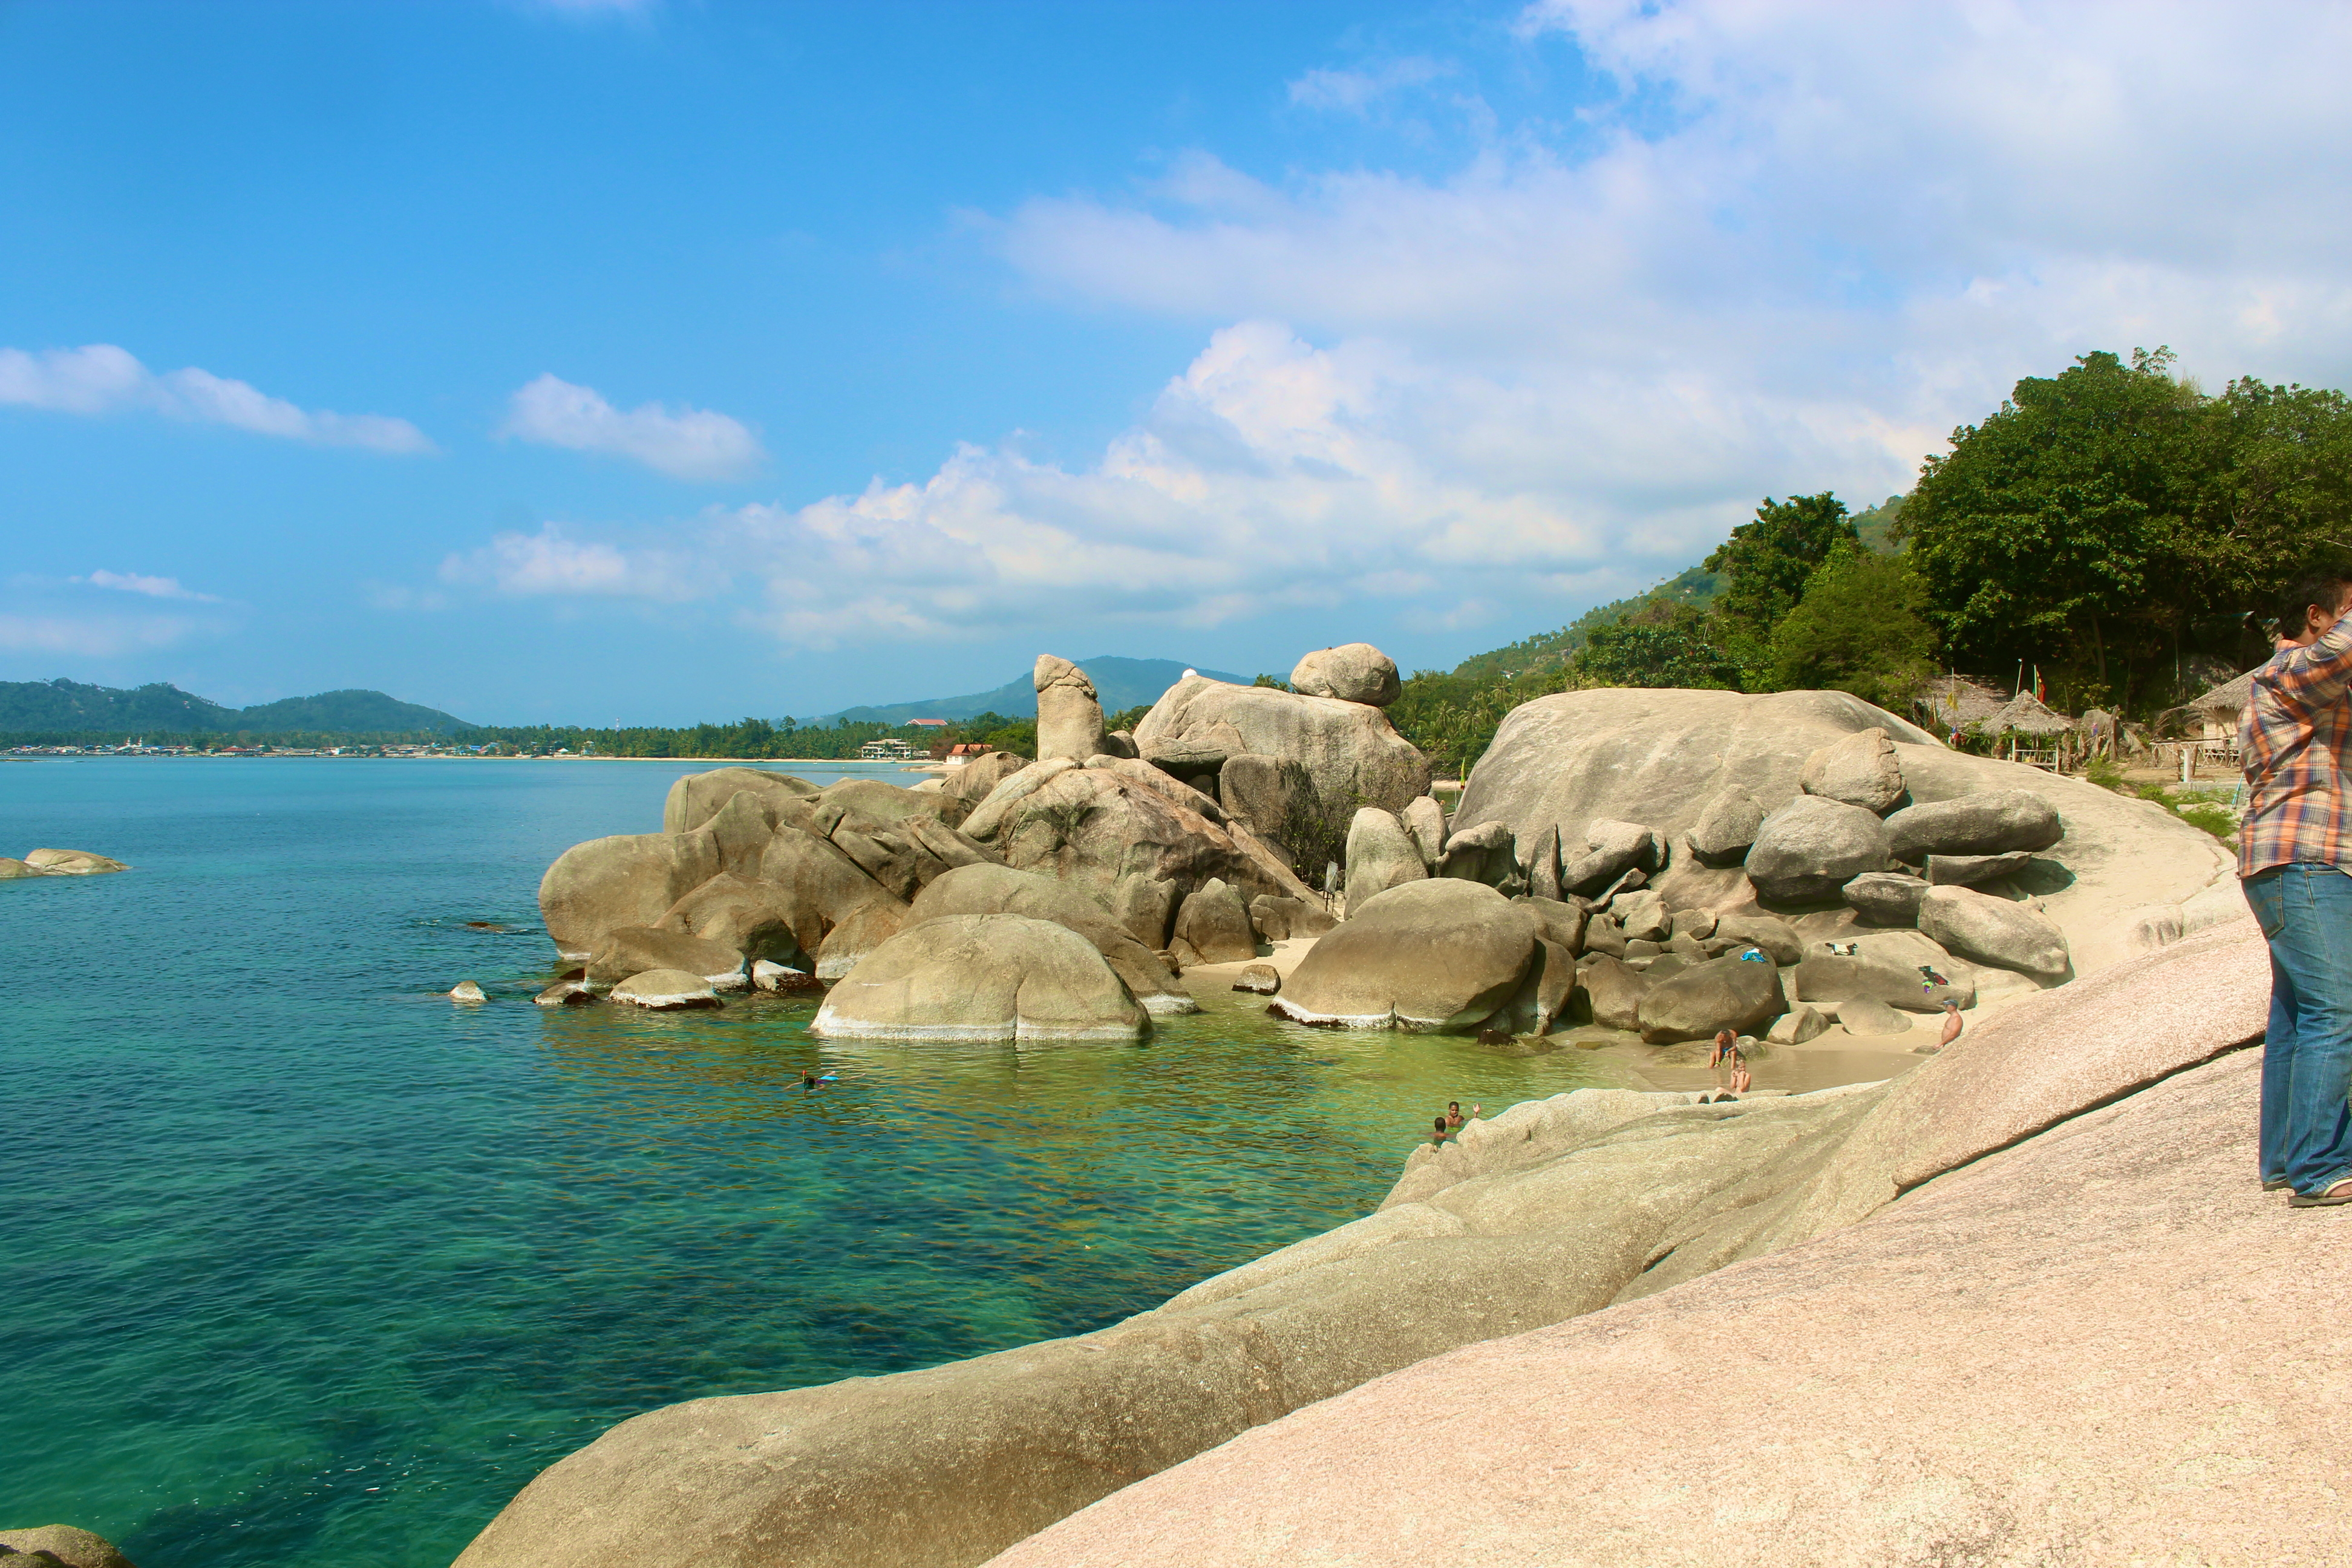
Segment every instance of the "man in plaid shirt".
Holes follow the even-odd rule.
[[[2245,895],[2270,947],[2273,987],[2262,1079],[2260,1169],[2264,1189],[2291,1188],[2294,1207],[2352,1205],[2352,815],[2346,795],[2352,763],[2352,577],[2330,573],[2299,580],[2285,594],[2276,653],[2253,674],[2242,726],[2250,796],[2241,832],[2240,870]]]

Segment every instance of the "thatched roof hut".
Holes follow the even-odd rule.
[[[2249,669],[2212,688],[2185,706],[2201,718],[2224,721],[2234,726],[2242,716],[2250,696],[2253,670]]]
[[[1924,726],[1945,731],[1968,728],[1970,724],[1991,720],[2008,701],[1999,690],[1956,674],[1934,679],[1913,699],[1913,710]]]
[[[2073,721],[2049,708],[2030,692],[2021,692],[1985,721],[1982,729],[1992,734],[2054,735],[2072,731],[2075,728]]]

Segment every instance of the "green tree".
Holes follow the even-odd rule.
[[[1725,577],[1713,608],[1725,624],[1726,640],[1748,640],[1759,656],[1780,619],[1798,603],[1811,575],[1838,544],[1853,542],[1858,536],[1843,505],[1830,491],[1776,501],[1768,497],[1757,509],[1755,521],[1735,528],[1727,540],[1706,558],[1704,568]]]
[[[1798,604],[1781,618],[1771,637],[1771,680],[1776,689],[1821,689],[1846,690],[1883,707],[1895,707],[1918,689],[1934,672],[1935,635],[1925,616],[1926,591],[1906,556],[1881,554],[1853,542],[1838,546],[1811,577]]]
[[[1659,601],[1644,610],[1613,625],[1595,629],[1571,661],[1570,671],[1581,687],[1603,686],[1740,689],[1740,664],[1712,638],[1708,616],[1687,605]]]
[[[2177,577],[2195,555],[2200,472],[2212,462],[2212,442],[2200,426],[2200,395],[2171,376],[2169,350],[2138,351],[2128,366],[2112,353],[2087,353],[2057,377],[2021,379],[2000,408],[1979,424],[1955,431],[1950,454],[1928,458],[1900,522],[1927,590],[1933,616],[1959,657],[1996,668],[2010,660],[2068,658],[2087,668],[2103,695],[2110,684],[2110,652],[2143,658],[2160,627],[2177,621],[2201,591]]]

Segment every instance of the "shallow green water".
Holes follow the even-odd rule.
[[[445,1563],[530,1475],[627,1415],[676,1400],[900,1370],[1103,1325],[1223,1268],[1366,1211],[1445,1099],[1506,1103],[1598,1080],[1582,1052],[1510,1059],[1457,1040],[1301,1030],[1227,993],[1140,1047],[862,1047],[807,1039],[812,1005],[756,1001],[691,1017],[531,1006],[548,952],[532,903],[540,869],[578,838],[657,826],[661,795],[684,765],[93,760],[0,763],[0,854],[54,845],[112,853],[139,868],[126,876],[0,883],[0,955],[9,984],[0,1075],[11,1117],[0,1176],[0,1234],[12,1285],[0,1332],[12,1415],[0,1440],[0,1526],[68,1521],[110,1536],[143,1568],[424,1568]],[[470,976],[494,999],[462,1008],[436,994]],[[794,1080],[820,1062],[844,1081],[810,1096]],[[466,930],[487,919],[525,934]]]

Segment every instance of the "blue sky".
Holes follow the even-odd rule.
[[[1833,488],[1859,507],[1899,489],[1951,427],[2084,350],[2169,342],[2200,377],[2352,382],[2352,285],[2345,280],[2345,14],[2317,6],[1775,5],[1739,0],[1465,5],[468,3],[0,3],[0,679],[164,679],[231,703],[362,685],[484,721],[665,721],[796,713],[994,686],[1045,649],[1284,670],[1307,647],[1364,637],[1423,668],[1541,631],[1695,562],[1764,495]]]

